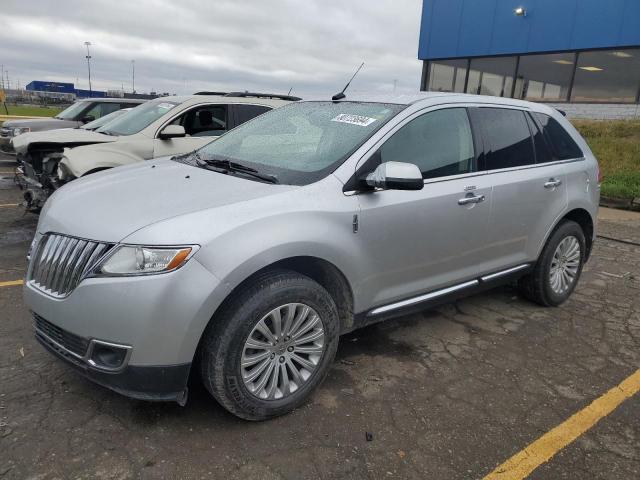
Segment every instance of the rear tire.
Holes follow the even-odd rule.
[[[575,221],[564,220],[557,226],[548,239],[532,272],[520,279],[518,285],[523,296],[532,301],[544,306],[559,306],[567,300],[575,288],[579,280],[586,256],[586,244],[583,230]]]
[[[324,288],[310,278],[292,271],[279,270],[261,274],[231,298],[213,318],[204,335],[200,346],[202,380],[206,388],[223,407],[236,416],[248,420],[262,420],[285,414],[304,403],[325,377],[337,350],[339,334],[339,320],[337,308],[332,298]]]

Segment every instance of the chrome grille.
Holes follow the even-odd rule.
[[[35,287],[50,295],[58,297],[64,297],[70,294],[84,277],[113,246],[112,244],[98,242],[62,235],[50,233],[43,236],[36,248],[36,252],[31,259],[29,271],[29,282]]]

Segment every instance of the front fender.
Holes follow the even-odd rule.
[[[107,148],[103,149],[98,149],[86,150],[80,147],[72,149],[68,148],[64,149],[63,157],[60,163],[67,171],[77,178],[81,177],[87,173],[97,169],[107,169],[139,162],[143,161],[144,159],[135,154]]]

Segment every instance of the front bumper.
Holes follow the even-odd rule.
[[[203,331],[218,306],[226,296],[226,292],[217,279],[193,257],[181,269],[165,274],[145,276],[90,278],[85,279],[65,298],[55,298],[40,290],[29,281],[24,284],[24,302],[34,314],[45,319],[56,328],[87,342],[95,341],[130,346],[127,361],[118,372],[105,372],[93,367],[85,356],[78,358],[36,331],[39,340],[49,350],[68,361],[87,377],[118,392],[137,398],[165,400],[176,400],[184,391],[190,366]]]
[[[116,372],[109,372],[94,368],[84,359],[80,358],[71,350],[63,346],[42,330],[36,328],[36,339],[52,354],[68,363],[74,369],[88,379],[102,386],[129,397],[149,401],[175,401],[183,405],[186,400],[187,392],[187,382],[191,364],[165,366],[139,367],[128,365]]]

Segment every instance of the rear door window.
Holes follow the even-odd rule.
[[[558,121],[547,115],[540,113],[534,113],[535,117],[542,127],[543,133],[553,150],[555,159],[560,160],[565,160],[569,159],[580,158],[584,156],[581,150],[573,139],[566,130],[562,127]]]
[[[486,170],[492,170],[530,165],[535,164],[535,155],[531,135],[524,111],[515,109],[481,107],[474,109],[474,116],[480,124],[483,132],[485,151],[479,168]]]
[[[484,134],[485,154],[480,166],[484,170],[494,170],[531,165],[535,164],[535,155],[533,149],[533,143],[524,111],[504,108],[489,108],[483,107],[475,109],[475,113]]]

